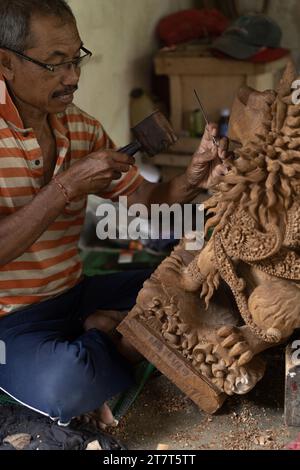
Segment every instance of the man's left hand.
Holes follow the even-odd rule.
[[[213,137],[217,140],[218,130],[218,126],[215,124],[209,124],[206,128],[201,143],[192,160],[186,172],[187,181],[191,188],[207,189],[213,186],[217,181],[219,177],[228,173],[228,164],[230,160],[230,156],[228,153],[228,139],[224,138],[219,141],[217,147],[213,141]]]

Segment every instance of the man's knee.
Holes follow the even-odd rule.
[[[87,397],[87,391],[92,392],[93,386],[93,374],[91,364],[91,360],[89,352],[78,345],[71,345],[72,347],[67,348],[62,355],[58,357],[46,366],[40,375],[39,379],[40,383],[38,393],[41,405],[40,411],[45,412],[53,418],[60,418],[60,420],[68,421],[73,417],[85,412],[86,404],[88,408],[89,395]]]
[[[90,330],[80,339],[72,343],[64,342],[56,343],[53,355],[53,344],[42,353],[39,363],[39,371],[35,374],[36,385],[34,394],[38,405],[32,405],[38,410],[45,412],[53,418],[59,417],[62,422],[70,421],[74,417],[100,407],[105,401],[128,388],[132,383],[131,371],[127,364],[111,349],[111,345],[98,330]]]

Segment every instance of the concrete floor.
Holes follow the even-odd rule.
[[[151,450],[156,449],[159,443],[168,444],[170,450],[206,450],[213,449],[236,450],[259,450],[282,449],[300,433],[300,428],[288,428],[284,423],[284,349],[275,349],[266,354],[268,365],[267,373],[261,382],[248,395],[231,397],[216,415],[210,416],[198,409],[178,388],[162,375],[154,374],[144,388],[142,393],[138,398],[127,414],[120,422],[119,428],[113,433],[127,444],[128,448],[132,450]]]

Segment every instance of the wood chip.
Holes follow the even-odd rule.
[[[87,445],[86,450],[91,451],[96,451],[103,450],[98,440],[96,440],[91,442]]]
[[[165,450],[169,450],[169,445],[160,443],[160,445],[159,443],[156,450],[161,450],[161,451]]]
[[[32,438],[30,434],[19,433],[21,434],[18,434],[10,435],[4,438],[3,443],[7,443],[14,447],[17,450],[22,450],[27,446],[29,445]]]

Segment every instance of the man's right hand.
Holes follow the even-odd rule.
[[[63,195],[61,190],[54,184],[49,184],[40,190],[36,196],[26,205],[18,210],[14,213],[4,217],[0,221],[0,238],[1,242],[0,257],[0,267],[4,266],[25,253],[41,236],[62,212],[66,204],[66,195]],[[131,167],[135,162],[134,158],[114,151],[98,151],[80,159],[67,170],[59,174],[56,178],[65,189],[69,200],[74,200],[88,194],[96,194],[108,188],[112,181],[120,178],[122,173],[128,172]]]
[[[100,193],[108,188],[113,180],[121,179],[122,173],[127,173],[135,162],[135,158],[112,150],[101,151],[95,152],[81,159],[71,166],[69,169],[57,176],[57,180],[65,187],[68,193],[70,200],[86,195]]]

